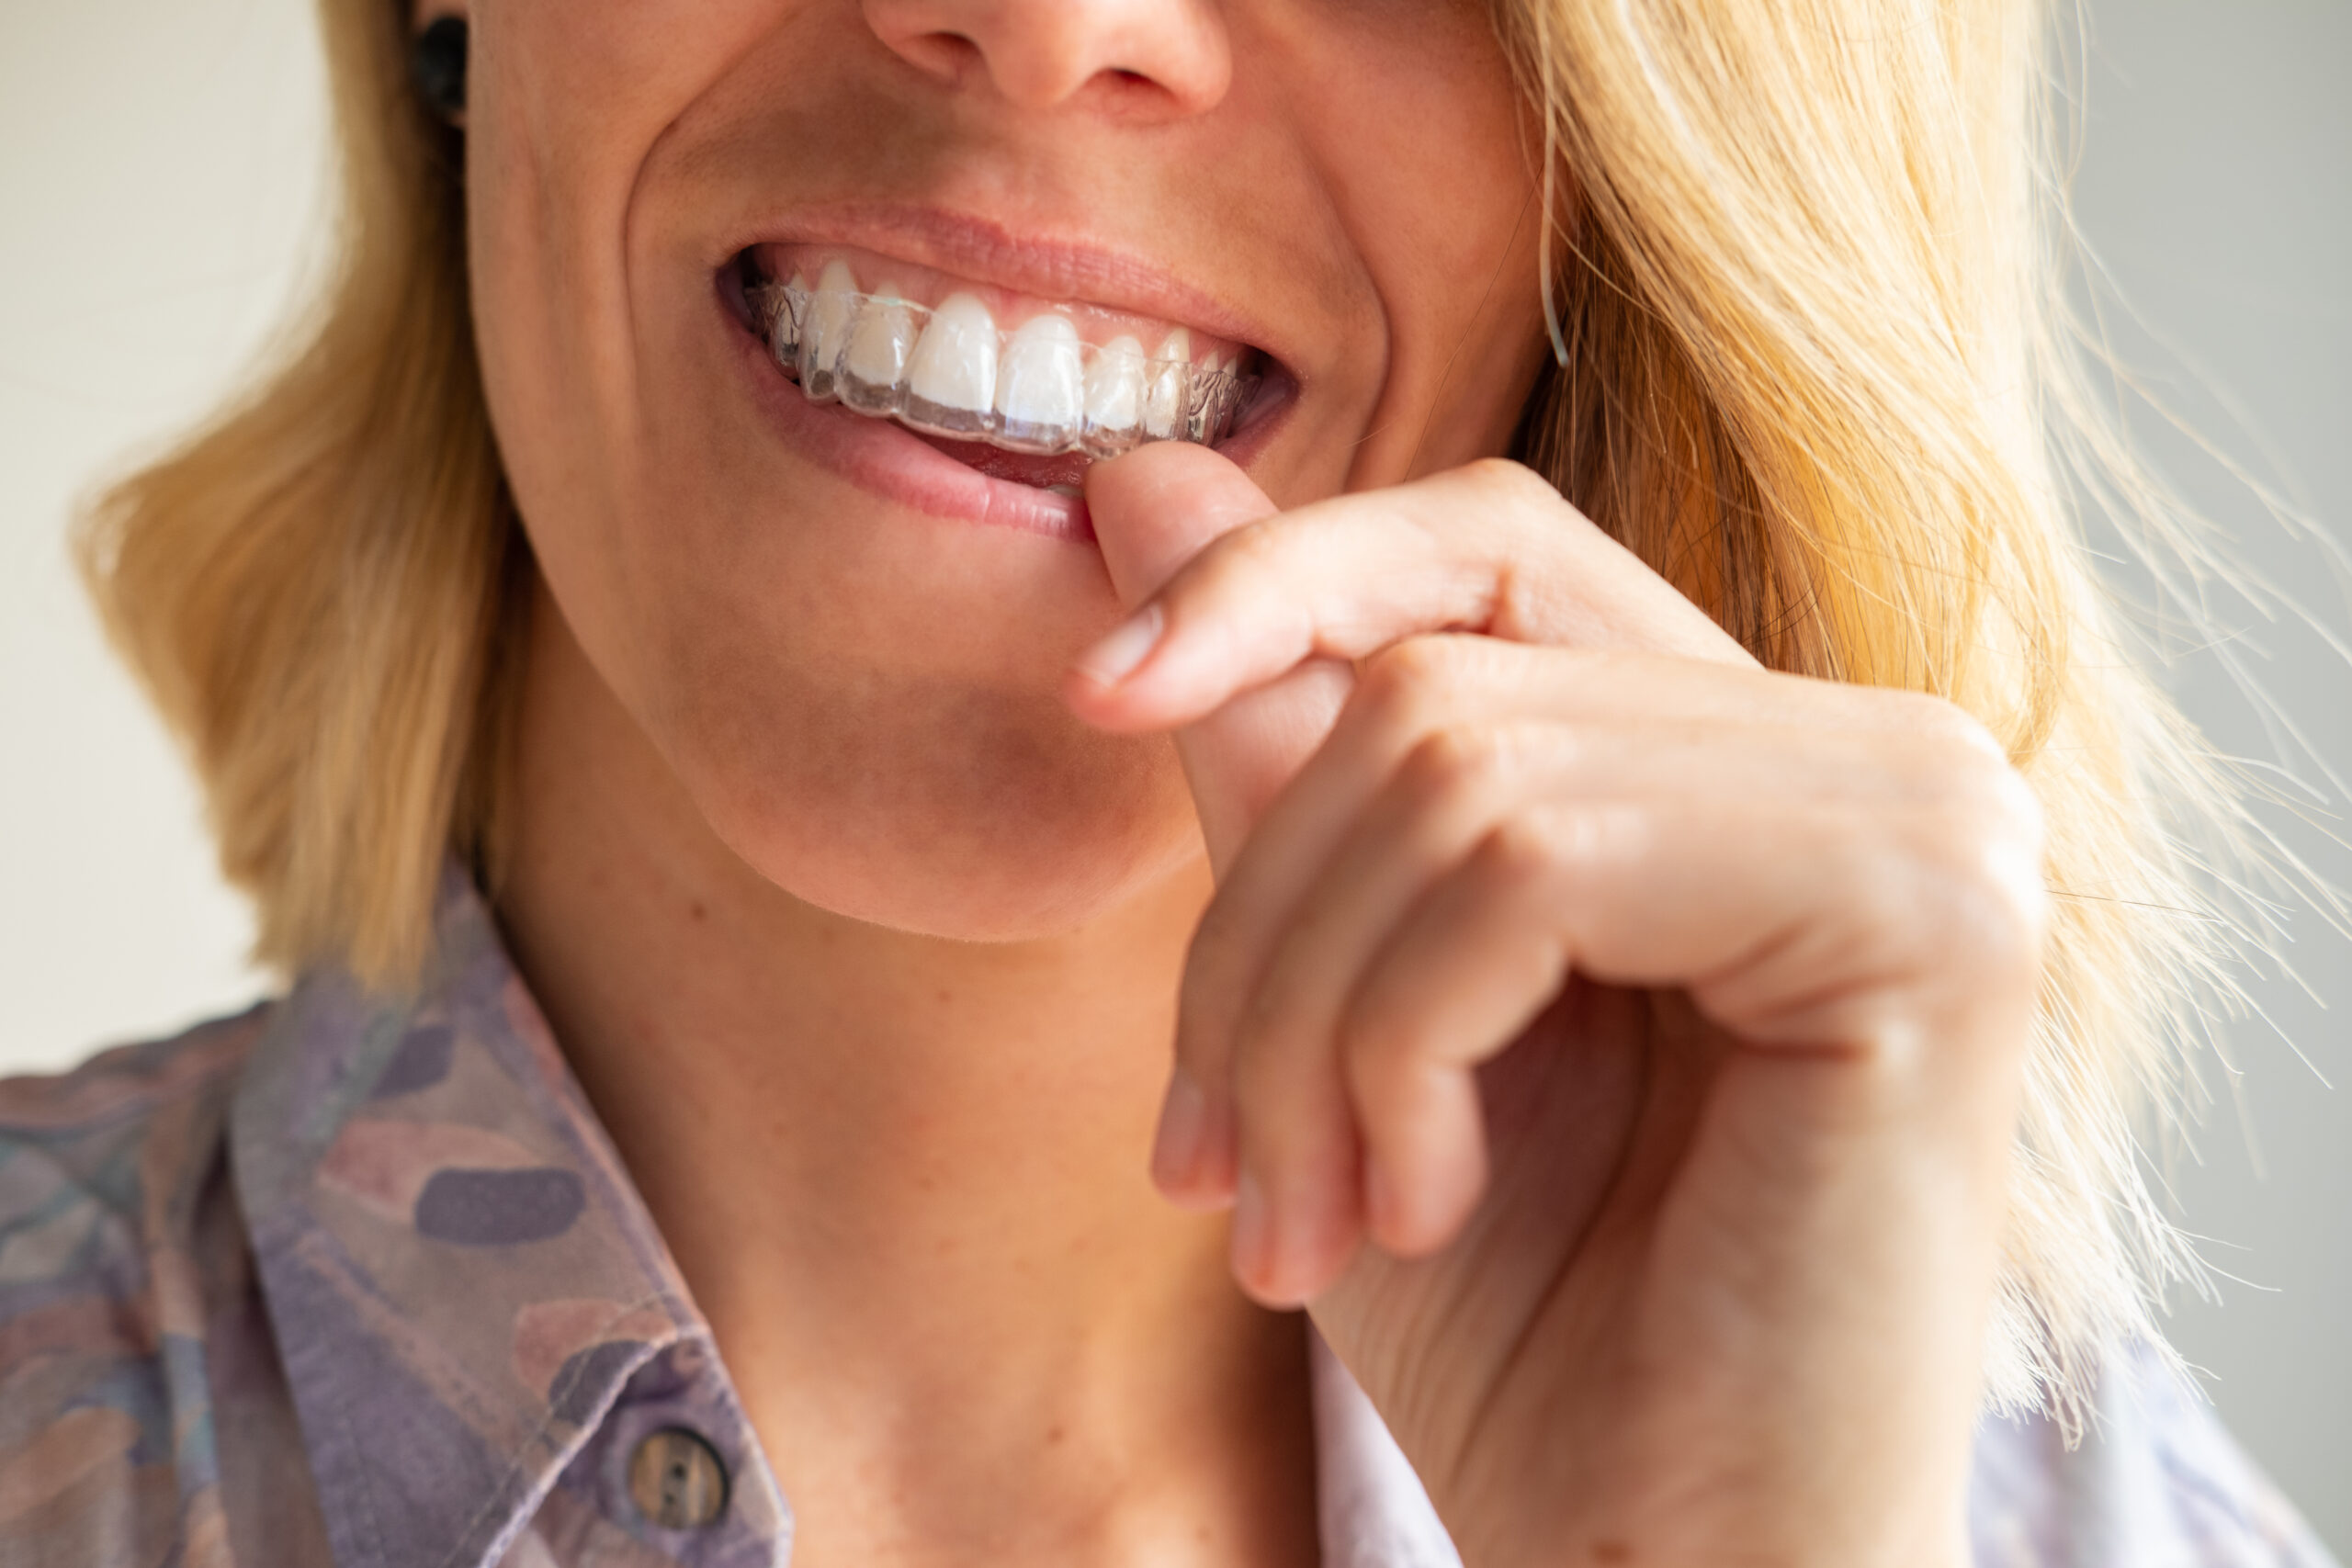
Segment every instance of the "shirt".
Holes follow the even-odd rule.
[[[763,1568],[787,1562],[793,1520],[702,1317],[473,889],[453,874],[438,900],[434,971],[416,996],[387,1000],[335,971],[311,974],[286,997],[165,1041],[110,1050],[67,1074],[0,1082],[0,1564],[9,1568]],[[2071,1450],[2049,1422],[1987,1418],[1978,1435],[1968,1522],[1984,1568],[2328,1568],[2326,1552],[2221,1429],[2200,1400],[2143,1357],[2117,1359],[2101,1380],[2092,1437]],[[1408,1462],[1334,1355],[1310,1344],[1323,1560],[1328,1568],[1458,1568],[1458,1558]]]

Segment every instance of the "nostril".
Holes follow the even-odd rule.
[[[926,74],[952,85],[962,82],[972,68],[985,65],[984,52],[978,42],[967,35],[946,29],[918,33],[888,40],[895,52]]]
[[[952,62],[959,71],[965,66],[984,60],[984,52],[978,41],[967,34],[950,31],[942,31],[926,35],[926,41],[939,55]]]

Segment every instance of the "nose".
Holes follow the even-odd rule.
[[[1231,78],[1230,43],[1215,0],[861,0],[869,26],[887,47],[927,73],[958,87],[983,84],[1010,105],[1031,110],[1086,106],[1151,119],[1200,114],[1222,99]]]

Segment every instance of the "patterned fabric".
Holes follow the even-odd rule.
[[[0,1082],[0,1568],[614,1568],[783,1564],[792,1519],[684,1284],[470,888],[454,875],[441,903],[439,966],[421,1000],[388,1004],[334,974],[312,976],[287,998],[158,1043],[111,1050],[68,1075]],[[2108,1377],[2096,1438],[2072,1452],[2044,1423],[1988,1423],[1981,1434],[1970,1517],[1980,1564],[2002,1568],[2328,1568],[2328,1556],[2189,1393],[2132,1365]],[[1457,1568],[1446,1534],[1370,1404],[1319,1340],[1312,1348],[1324,1560],[1330,1568]],[[648,1436],[681,1430],[707,1448],[724,1478],[724,1502],[706,1526],[663,1529],[630,1465]],[[670,1437],[647,1451],[701,1453]]]

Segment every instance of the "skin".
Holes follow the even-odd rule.
[[[540,571],[518,749],[515,866],[499,909],[517,955],[713,1327],[797,1517],[796,1563],[1308,1562],[1317,1547],[1300,1303],[1387,1418],[1470,1562],[1962,1562],[1959,1514],[2018,1066],[2037,983],[2042,914],[2034,804],[1980,729],[1933,701],[1777,676],[1501,452],[1543,354],[1524,121],[1481,6],[1300,0],[485,0],[474,7],[467,139],[475,314],[493,423]],[[1017,260],[1087,244],[1160,268],[1281,361],[1296,394],[1238,454],[1151,447],[1088,474],[1096,546],[940,516],[842,477],[746,397],[712,276],[758,225],[881,212],[900,244]]]

